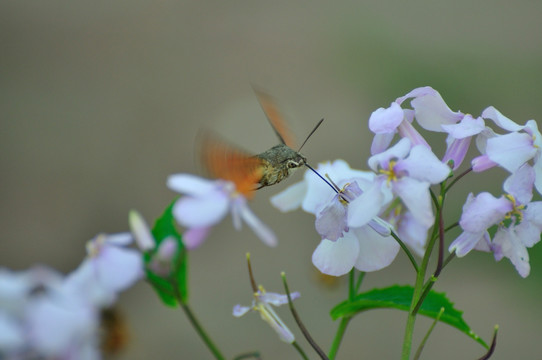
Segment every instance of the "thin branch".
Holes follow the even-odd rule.
[[[284,287],[288,298],[288,302],[290,310],[299,328],[308,342],[311,346],[318,354],[322,360],[330,360],[325,353],[314,340],[302,322],[293,304],[288,286],[286,279],[285,273],[281,274],[283,281]]]

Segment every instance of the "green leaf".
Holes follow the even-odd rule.
[[[390,287],[381,289],[374,289],[367,292],[358,294],[352,301],[345,301],[334,307],[331,311],[331,317],[335,320],[339,318],[350,317],[367,310],[386,308],[392,308],[405,311],[409,311],[414,289],[410,286],[403,286],[395,285]],[[441,308],[444,308],[444,312],[440,317],[440,321],[448,324],[456,328],[482,345],[487,348],[487,344],[477,335],[473,332],[462,318],[462,312],[453,307],[454,304],[446,297],[445,293],[439,293],[434,291],[430,291],[418,312],[423,315],[434,319],[438,316]]]
[[[178,249],[177,254],[174,260],[174,266],[171,273],[167,278],[153,273],[147,266],[146,274],[149,281],[161,299],[166,305],[174,307],[178,305],[179,296],[184,304],[188,299],[187,260],[187,252],[182,241],[181,234],[176,230],[175,221],[172,212],[173,205],[177,199],[175,199],[165,210],[163,214],[157,219],[151,232],[157,244],[156,249],[165,238],[174,238],[178,244]],[[154,253],[150,252],[144,255],[145,265],[150,262]]]

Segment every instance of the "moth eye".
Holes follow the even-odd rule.
[[[288,161],[287,167],[290,168],[294,168],[298,167],[298,164],[296,162],[292,161]]]

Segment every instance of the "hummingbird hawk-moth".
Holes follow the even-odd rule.
[[[324,119],[321,119],[297,151],[293,149],[295,145],[295,141],[289,130],[272,97],[258,89],[254,89],[263,110],[268,120],[280,141],[279,144],[257,155],[253,155],[227,142],[216,135],[209,133],[204,134],[202,145],[202,162],[212,177],[231,181],[235,184],[238,191],[247,197],[251,197],[254,190],[279,183],[293,173],[296,169],[305,165],[308,166],[306,157],[298,152]]]

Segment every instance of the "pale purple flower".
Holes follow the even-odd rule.
[[[461,119],[461,121],[455,124],[445,124],[441,127],[448,133],[447,142],[447,149],[442,161],[444,163],[453,162],[453,170],[456,170],[462,163],[467,153],[472,137],[479,134],[485,130],[485,122],[481,117],[475,118],[468,114]]]
[[[372,215],[375,210],[379,212],[389,197],[383,195],[389,192],[399,196],[412,215],[423,227],[430,227],[434,221],[429,190],[430,185],[442,182],[449,176],[450,168],[441,162],[427,147],[420,145],[412,147],[408,139],[404,138],[384,152],[373,156],[369,159],[369,166],[375,171],[381,173],[375,181],[372,189],[367,191],[349,203],[348,225],[354,227],[365,225],[368,216]]]
[[[456,255],[460,257],[464,256],[478,246],[485,248],[486,244],[489,240],[489,236],[487,229],[503,220],[506,214],[512,210],[512,204],[503,196],[497,198],[486,192],[482,192],[475,197],[471,192],[468,197],[466,202],[463,206],[463,212],[459,223],[463,231],[449,246],[449,252],[455,251]]]
[[[168,177],[168,187],[173,190],[187,195],[180,198],[174,205],[173,213],[178,223],[191,231],[189,246],[194,249],[203,242],[211,227],[215,225],[231,212],[235,229],[240,230],[242,225],[242,220],[246,222],[267,246],[276,246],[277,240],[273,232],[255,216],[248,206],[246,198],[235,189],[235,185],[231,182],[223,180],[210,180],[187,174],[178,174]]]
[[[480,172],[497,165],[501,166],[511,173],[514,173],[522,165],[532,160],[533,166],[535,173],[535,180],[534,184],[538,192],[542,194],[542,161],[540,161],[542,154],[542,137],[535,120],[528,120],[524,126],[517,124],[503,115],[493,107],[489,107],[483,111],[482,116],[483,117],[491,120],[501,128],[510,132],[503,135],[496,134],[492,131],[486,131],[477,140],[477,145],[482,155],[474,159],[472,163],[474,170]]]
[[[251,307],[247,306],[236,305],[233,309],[233,316],[238,317],[242,316],[251,310],[257,311],[265,322],[270,325],[273,330],[278,334],[281,340],[287,343],[292,343],[296,340],[293,334],[276,313],[272,307],[273,306],[278,306],[289,303],[286,295],[275,293],[267,293],[261,285],[256,293],[253,294],[253,299]],[[300,297],[299,291],[290,294],[292,301]]]
[[[316,215],[316,228],[322,238],[320,244],[314,252],[312,257],[314,265],[322,272],[329,275],[340,276],[351,270],[354,266],[363,271],[375,271],[387,266],[393,261],[399,250],[399,246],[393,238],[384,235],[389,235],[391,226],[375,216],[380,212],[382,204],[387,204],[391,199],[391,193],[387,192],[380,194],[383,200],[373,206],[367,206],[370,210],[362,214],[364,218],[361,225],[354,228],[347,225],[350,203],[364,192],[380,191],[374,188],[374,174],[351,169],[342,159],[331,163],[318,164],[317,171],[323,174],[327,174],[340,189],[340,194],[336,194],[328,185],[311,172],[306,172],[304,181],[294,185],[271,199],[273,204],[283,210],[291,210],[300,206],[306,211]]]
[[[38,296],[28,305],[26,323],[29,338],[33,348],[45,357],[69,359],[99,359],[98,342],[98,326],[99,322],[98,309],[94,307],[84,299],[73,294],[68,290],[63,289]]]
[[[398,133],[403,138],[408,138],[414,144],[419,144],[430,148],[430,146],[420,133],[412,126],[414,115],[414,111],[410,109],[402,109],[400,105],[407,97],[402,97],[391,103],[390,107],[386,108],[379,108],[372,113],[369,119],[369,129],[375,133],[371,147],[371,154],[377,154],[385,150],[391,143],[395,134]],[[425,92],[421,89],[420,95]]]
[[[114,302],[119,292],[123,291],[143,277],[143,261],[141,255],[137,250],[127,247],[133,240],[130,233],[119,233],[110,235],[100,234],[86,244],[88,256],[75,271],[68,275],[66,279],[66,286],[72,288],[73,292],[86,296],[89,301],[97,306],[107,306]]]
[[[5,269],[0,269],[0,354],[12,359],[23,358],[27,352],[32,351],[33,346],[30,342],[28,330],[28,309],[35,297],[42,293],[59,288],[62,283],[62,276],[58,273],[48,268],[39,266],[20,272],[16,272]]]
[[[390,236],[382,236],[367,225],[361,227],[351,228],[335,241],[323,239],[313,253],[312,258],[313,264],[324,274],[335,276],[341,276],[351,271],[353,267],[361,271],[369,272],[379,270],[388,266],[393,262],[400,248],[397,242]]]
[[[98,309],[88,300],[84,294],[76,293],[67,284],[58,273],[43,267],[37,267],[23,272],[13,272],[6,270],[0,270],[0,353],[10,359],[38,358],[73,359],[86,359],[91,360],[100,358],[98,347]]]
[[[535,170],[527,164],[524,164],[506,180],[503,187],[506,194],[497,199],[488,193],[482,193],[474,197],[471,193],[463,208],[460,224],[464,232],[450,245],[449,251],[455,251],[458,256],[463,256],[473,249],[488,251],[493,251],[496,260],[500,260],[504,257],[508,257],[521,276],[525,277],[529,274],[530,268],[527,248],[531,247],[539,241],[542,230],[542,202],[530,202],[532,198],[532,189],[535,179]],[[497,224],[497,232],[491,241],[487,229]]]

